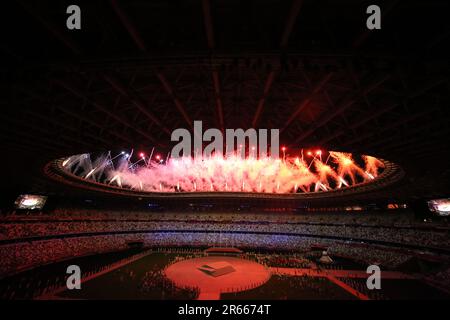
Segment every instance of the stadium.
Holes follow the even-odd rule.
[[[366,24],[368,3],[361,1],[294,0],[284,1],[146,1],[140,0],[76,1],[81,11],[81,29],[68,30],[69,2],[17,0],[6,3],[11,32],[5,32],[0,48],[1,64],[1,131],[0,300],[429,300],[450,299],[450,188],[448,107],[450,96],[448,35],[450,30],[444,1],[378,1],[383,15],[381,30],[368,30]],[[182,157],[175,157],[174,131],[184,130],[200,141]],[[231,131],[245,133],[213,151],[209,131],[221,136]],[[267,146],[251,137],[252,132],[278,132]],[[424,14],[430,19],[426,24],[412,25],[408,21],[419,21]],[[195,130],[200,120],[206,132]],[[382,276],[372,281],[377,269]]]

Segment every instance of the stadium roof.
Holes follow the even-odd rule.
[[[1,77],[1,95],[0,136],[2,148],[3,189],[28,189],[32,176],[34,188],[47,188],[39,175],[45,163],[57,157],[83,152],[128,148],[146,149],[155,147],[164,152],[170,149],[170,132],[179,127],[191,128],[193,120],[202,120],[205,128],[280,128],[281,142],[294,151],[303,146],[370,154],[397,162],[405,168],[415,195],[425,192],[440,194],[448,190],[449,180],[448,156],[449,152],[449,51],[447,47],[450,31],[446,0],[414,1],[377,1],[382,10],[382,30],[368,31],[365,24],[367,1],[295,0],[282,2],[270,0],[247,1],[215,0],[167,1],[78,1],[82,14],[82,30],[67,30],[65,25],[67,1],[34,1],[18,0],[5,4],[0,49]]]

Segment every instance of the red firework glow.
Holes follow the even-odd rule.
[[[226,156],[216,155],[208,157],[169,159],[163,163],[159,154],[155,156],[156,161],[149,160],[140,165],[136,162],[130,166],[128,160],[121,156],[113,166],[107,157],[100,157],[90,163],[92,156],[77,155],[63,160],[64,170],[71,172],[75,172],[84,179],[135,190],[154,192],[247,192],[273,193],[322,192],[351,186],[370,181],[376,178],[384,166],[383,162],[373,157],[367,156],[362,156],[359,162],[354,160],[352,154],[329,151],[326,162],[322,161],[323,150],[316,150],[312,159],[308,162],[302,158],[283,157],[282,159],[266,157],[252,157],[242,158],[236,154]],[[307,151],[308,156],[313,156],[313,151]],[[79,174],[81,168],[85,171]]]

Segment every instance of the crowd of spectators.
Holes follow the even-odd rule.
[[[258,248],[277,250],[289,250],[293,252],[308,250],[313,246],[317,244],[317,240],[306,237],[268,234],[221,233],[206,232],[182,232],[178,233],[168,232],[163,232],[128,234],[103,235],[84,237],[75,237],[13,243],[0,246],[0,277],[36,266],[50,263],[73,257],[126,249],[129,242],[142,242],[144,246],[165,247],[173,247],[182,246],[197,247],[220,246],[237,247],[245,249]],[[362,261],[376,262],[390,266],[394,266],[407,260],[410,256],[407,252],[403,253],[389,250],[389,248],[385,248],[370,246],[370,251],[366,245],[358,245],[332,240],[321,239],[320,244],[329,247],[329,252],[347,256],[351,256]]]
[[[260,248],[272,250],[289,250],[293,253],[303,250],[307,250],[318,243],[329,248],[329,252],[351,257],[356,260],[394,266],[406,261],[412,254],[408,251],[391,250],[390,246],[400,249],[404,246],[417,245],[421,250],[450,247],[449,227],[442,225],[423,225],[414,220],[411,213],[322,213],[300,214],[206,213],[157,213],[89,210],[59,209],[46,214],[6,215],[0,219],[0,278],[19,271],[69,258],[124,249],[132,242],[141,242],[146,246],[186,246],[190,247],[231,246],[242,248]],[[308,263],[294,257],[287,264],[301,268]]]
[[[294,277],[281,275],[274,276],[264,285],[248,291],[231,293],[224,295],[224,298],[233,300],[238,299],[266,299],[295,300],[303,299],[310,300],[333,300],[354,299],[353,297],[341,289],[334,285],[327,279],[323,277],[318,277],[298,276]]]
[[[297,214],[285,212],[263,212],[259,213],[243,212],[169,212],[153,212],[134,210],[129,211],[123,210],[110,210],[67,208],[60,208],[45,212],[33,212],[31,211],[26,214],[14,213],[2,216],[1,220],[53,220],[128,220],[176,220],[191,221],[189,220],[202,221],[220,220],[225,221],[241,221],[245,215],[245,220],[261,222],[322,223],[341,224],[347,225],[351,224],[373,226],[424,227],[424,221],[416,219],[412,212],[405,210],[398,211],[394,210],[382,210],[369,212],[365,211],[321,212],[301,213]],[[426,221],[425,225],[432,226],[448,226],[447,220],[440,220]]]
[[[253,259],[259,263],[267,266],[274,267],[297,268],[311,268],[313,265],[310,260],[305,258],[303,254],[293,253],[288,255],[284,254],[274,253],[272,254],[258,254],[252,255],[252,259]]]
[[[177,300],[181,299],[186,300],[192,300],[197,298],[200,293],[198,289],[192,288],[182,288],[178,287],[169,279],[164,275],[164,270],[151,270],[146,272],[144,276],[141,281],[140,288],[143,292],[150,293],[158,293],[160,299],[167,300]]]
[[[257,234],[226,234],[219,237],[217,233],[173,233],[159,232],[159,233],[132,235],[107,235],[91,237],[81,237],[17,243],[0,247],[0,276],[4,276],[29,267],[65,259],[111,251],[112,255],[109,260],[113,261],[132,256],[139,249],[125,250],[130,241],[142,241],[146,247],[153,247],[152,252],[174,253],[178,254],[168,264],[204,255],[204,251],[194,246],[236,246],[245,249],[239,256],[243,258],[250,259],[269,267],[298,268],[312,268],[341,269],[342,265],[338,262],[325,266],[317,265],[321,251],[310,251],[316,244],[312,239],[303,237],[261,235]],[[393,269],[411,258],[410,254],[392,251],[387,248],[359,245],[336,241],[325,241],[321,242],[331,257],[347,257],[364,265],[376,264]],[[284,276],[276,276],[275,281],[279,280],[284,283],[283,286],[269,284],[256,289],[257,295],[269,296],[273,295],[283,299],[302,298],[342,298],[339,292],[331,291],[327,293],[327,281],[321,278],[295,277],[285,281]],[[150,267],[140,281],[139,289],[145,294],[151,294],[153,299],[195,299],[199,294],[198,290],[191,288],[178,288],[164,276],[164,267]],[[0,299],[32,298],[44,294],[64,285],[65,278],[46,278],[36,274],[32,280],[22,276],[5,287],[0,286]],[[347,279],[340,279],[372,299],[386,299],[381,293],[367,291],[364,283],[359,279]],[[450,268],[434,275],[433,280],[442,284],[448,288],[450,283]],[[101,259],[99,263],[90,266],[86,274],[94,274],[107,268],[108,259]],[[232,294],[227,298],[240,298],[240,293]],[[277,251],[261,253],[269,248],[278,249]],[[135,277],[134,272],[128,272],[125,277]],[[260,250],[251,250],[251,248],[260,248]]]
[[[31,299],[41,297],[52,293],[66,284],[67,276],[65,272],[60,272],[66,268],[58,265],[53,265],[49,268],[37,269],[30,270],[19,275],[15,275],[11,277],[4,279],[0,282],[0,300],[25,299]],[[142,250],[136,249],[113,252],[102,255],[102,259],[90,259],[89,263],[83,263],[83,278],[85,278],[108,269],[114,263],[125,261],[134,257],[142,256]]]
[[[443,227],[428,227],[413,225],[407,222],[411,215],[406,216],[401,214],[397,217],[382,215],[356,217],[343,214],[280,215],[230,214],[149,214],[135,213],[128,215],[122,212],[115,212],[108,214],[102,212],[88,211],[82,215],[79,211],[71,217],[64,211],[50,217],[33,217],[13,219],[9,217],[0,221],[0,240],[6,240],[69,234],[121,232],[138,232],[172,230],[177,231],[193,231],[198,230],[220,232],[239,232],[282,233],[325,237],[329,236],[345,238],[349,240],[366,240],[392,242],[402,244],[450,248],[449,228]]]
[[[386,300],[387,298],[383,290],[372,290],[368,289],[367,284],[367,280],[365,279],[353,278],[347,277],[349,278],[343,278],[343,277],[339,279],[339,280],[345,283],[357,291],[363,294],[372,300]]]

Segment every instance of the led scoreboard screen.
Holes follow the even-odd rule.
[[[429,210],[441,216],[449,216],[450,214],[450,198],[445,198],[443,199],[437,199],[428,201],[428,206]]]
[[[16,199],[15,204],[16,209],[35,210],[39,210],[43,208],[46,202],[47,198],[46,196],[35,195],[31,195],[27,194],[25,195],[21,195]]]

